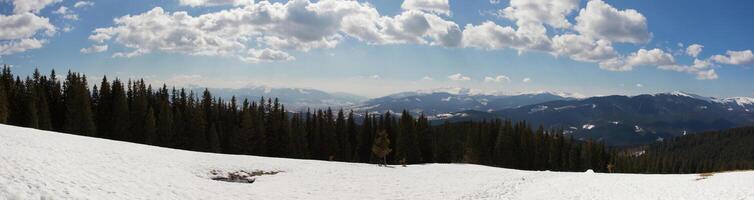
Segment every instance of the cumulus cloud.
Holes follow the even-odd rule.
[[[486,21],[479,25],[473,25],[469,24],[464,28],[463,33],[462,43],[464,47],[472,47],[490,50],[509,48],[516,49],[521,51],[530,50],[535,50],[548,51],[550,48],[550,40],[544,35],[532,35],[521,32],[509,26],[501,26],[490,21]]]
[[[486,77],[484,78],[484,82],[492,82],[496,83],[505,82],[511,82],[510,78],[504,75],[497,75],[499,76],[491,77]]]
[[[600,0],[593,0],[588,2],[586,8],[581,9],[576,19],[576,24],[574,29],[583,35],[594,38],[601,39],[606,39],[615,42],[640,43],[647,43],[651,38],[651,34],[648,30],[646,19],[641,13],[633,9],[619,10]]]
[[[97,53],[107,51],[108,47],[108,45],[92,45],[92,46],[85,48],[80,49],[80,52],[83,53],[87,54],[90,53]]]
[[[532,79],[528,77],[527,77],[523,79],[522,80],[523,83],[528,83],[532,81]]]
[[[23,52],[32,49],[37,49],[42,47],[46,42],[46,40],[41,40],[30,38],[23,38],[25,39],[15,40],[5,43],[0,43],[0,56]]]
[[[448,0],[404,0],[402,4],[401,3],[401,8],[407,10],[418,10],[436,13],[446,15],[450,15],[451,12]]]
[[[447,77],[451,80],[454,81],[467,81],[471,80],[471,78],[467,76],[463,75],[459,73],[455,74],[453,74]]]
[[[693,65],[688,66],[686,65],[673,64],[671,65],[664,65],[658,66],[659,69],[666,70],[670,70],[679,72],[683,72],[693,74],[695,74],[697,79],[702,80],[713,80],[719,78],[714,69],[711,69],[712,65],[709,61],[705,60],[694,59]]]
[[[553,36],[552,43],[553,53],[557,55],[564,55],[569,57],[573,60],[591,62],[597,62],[614,58],[619,54],[614,49],[611,42],[603,39],[595,41],[582,35],[569,34]]]
[[[509,6],[500,11],[501,16],[515,21],[519,28],[528,28],[533,25],[535,29],[539,29],[542,24],[546,24],[556,28],[567,28],[571,26],[571,24],[566,18],[567,15],[578,8],[579,2],[578,0],[561,0],[557,1],[547,0],[511,0]]]
[[[295,58],[287,53],[282,51],[266,48],[264,49],[250,49],[246,56],[241,57],[241,60],[252,63],[256,63],[265,61],[269,62],[274,61],[281,61],[294,60]]]
[[[429,76],[425,76],[420,80],[427,81],[432,81],[433,79],[433,78]]]
[[[743,65],[750,64],[754,63],[754,55],[751,50],[739,51],[732,51],[728,50],[730,51],[726,51],[726,55],[715,55],[709,58],[713,61],[717,63],[723,64],[738,65]]]
[[[640,83],[638,83],[634,85],[639,88],[644,87],[644,85]]]
[[[46,37],[52,36],[57,32],[57,28],[52,24],[48,18],[39,16],[35,13],[50,4],[57,1],[11,1],[14,6],[14,14],[6,15],[0,14],[0,43],[0,56],[24,52],[28,50],[41,48],[47,41]]]
[[[81,8],[94,6],[94,2],[88,1],[79,1],[74,4],[74,8]]]
[[[56,32],[56,28],[51,24],[47,18],[41,17],[31,13],[21,13],[23,14],[5,15],[0,15],[0,36],[0,40],[11,40],[34,37],[37,34],[42,33],[48,36],[52,36]]]
[[[331,48],[336,46],[346,37],[352,37],[370,44],[387,44],[410,43],[445,46],[460,46],[461,32],[457,24],[443,19],[436,15],[416,10],[408,10],[394,17],[382,16],[371,4],[342,0],[324,0],[313,3],[305,0],[293,0],[285,3],[263,1],[245,6],[193,16],[185,12],[166,12],[160,6],[139,15],[128,15],[116,18],[114,26],[95,29],[88,39],[98,43],[113,41],[131,49],[131,52],[120,52],[113,55],[117,57],[129,57],[157,51],[195,55],[220,56],[236,56],[247,62],[257,62],[257,55],[264,52],[276,55],[274,60],[267,56],[267,61],[293,59],[286,51],[290,50],[307,51],[312,49]]]
[[[686,49],[686,54],[695,58],[700,54],[704,46],[699,44],[691,44],[693,45],[689,45]]]
[[[14,8],[13,12],[17,14],[22,13],[30,12],[33,13],[37,13],[47,6],[55,3],[62,2],[62,0],[9,0],[13,2]]]
[[[236,6],[247,5],[253,3],[253,0],[179,0],[179,4],[181,5],[195,7],[217,6],[226,5],[231,5]]]
[[[671,54],[667,53],[662,50],[656,48],[651,50],[641,49],[634,53],[625,57],[620,57],[614,58],[604,61],[599,64],[602,69],[613,71],[628,71],[633,70],[633,68],[637,66],[650,65],[658,66],[671,65],[675,65],[675,59]]]
[[[55,14],[57,14],[61,16],[66,19],[73,20],[78,20],[78,15],[66,7],[65,6],[61,6],[56,10],[52,12]]]

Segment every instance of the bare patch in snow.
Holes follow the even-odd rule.
[[[256,179],[255,176],[270,175],[274,175],[282,171],[263,171],[261,170],[249,172],[242,170],[231,172],[224,172],[221,170],[210,170],[210,179],[220,181],[240,183],[254,183]]]

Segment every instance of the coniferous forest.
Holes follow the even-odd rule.
[[[431,125],[425,116],[412,116],[406,111],[399,115],[394,113],[374,114],[365,113],[358,119],[352,111],[322,109],[290,112],[274,98],[246,99],[225,99],[213,97],[209,89],[198,95],[182,88],[153,87],[142,80],[125,80],[103,78],[91,87],[85,75],[73,72],[60,76],[54,70],[47,76],[37,71],[30,77],[21,78],[13,75],[9,67],[3,67],[0,77],[0,123],[46,130],[189,150],[222,153],[353,162],[398,164],[443,163],[459,162],[528,170],[581,171],[589,169],[599,172],[666,173],[685,173],[752,168],[754,158],[715,156],[742,153],[730,151],[707,151],[718,146],[698,146],[707,139],[736,140],[728,133],[707,133],[662,143],[649,147],[646,154],[633,154],[611,149],[600,143],[573,139],[558,130],[546,130],[540,126],[536,128],[527,123],[504,120],[449,123]],[[752,135],[752,129],[736,129],[729,132]],[[754,155],[750,150],[744,155]]]

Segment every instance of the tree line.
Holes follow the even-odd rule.
[[[536,170],[581,171],[588,169],[603,172],[614,170],[624,172],[672,173],[678,171],[649,170],[648,159],[611,150],[600,143],[588,140],[576,140],[563,134],[561,130],[546,130],[540,126],[535,129],[529,123],[504,120],[448,123],[432,126],[426,116],[412,116],[407,112],[378,114],[366,112],[360,115],[351,111],[324,109],[290,112],[276,98],[261,98],[256,101],[245,99],[239,102],[235,97],[228,99],[213,97],[206,88],[200,95],[182,88],[169,88],[165,85],[155,88],[141,80],[126,80],[102,78],[101,82],[90,87],[86,75],[69,71],[64,78],[53,70],[48,77],[36,71],[29,77],[23,78],[13,75],[7,65],[0,75],[0,123],[95,137],[182,149],[209,152],[352,162],[399,164],[463,162],[510,168]]]
[[[698,173],[737,170],[754,169],[754,127],[742,127],[726,130],[705,132],[678,137],[644,147],[627,151],[617,152],[614,160],[616,172],[633,173]]]

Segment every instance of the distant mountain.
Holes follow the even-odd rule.
[[[389,111],[399,113],[405,109],[414,114],[419,114],[423,113],[431,117],[444,118],[453,113],[466,110],[474,110],[478,111],[489,112],[510,108],[516,108],[521,106],[559,100],[572,100],[576,98],[565,95],[546,92],[525,94],[506,95],[502,94],[488,94],[476,92],[470,89],[458,88],[444,88],[425,91],[407,92],[399,93],[369,100],[364,102],[359,105],[352,107],[355,111],[367,111],[379,113],[384,113]]]
[[[541,124],[550,128],[563,129],[564,134],[570,134],[577,138],[584,139],[588,138],[600,140],[612,145],[631,145],[648,143],[690,133],[731,128],[733,127],[754,124],[754,99],[745,97],[727,98],[711,98],[680,92],[673,92],[650,95],[624,96],[616,95],[573,100],[558,100],[490,112],[494,116],[519,120],[526,120],[535,125]],[[454,115],[450,120],[456,121],[489,118],[489,114],[480,115],[474,111],[464,111]]]
[[[330,93],[314,89],[292,88],[276,88],[264,86],[247,87],[234,89],[228,88],[209,88],[213,95],[228,99],[234,95],[240,103],[245,98],[251,100],[258,101],[261,97],[270,98],[278,98],[285,105],[288,110],[295,111],[302,109],[311,108],[342,107],[354,106],[368,98],[352,94],[339,92],[335,93]],[[191,88],[196,92],[202,92],[205,88]]]

